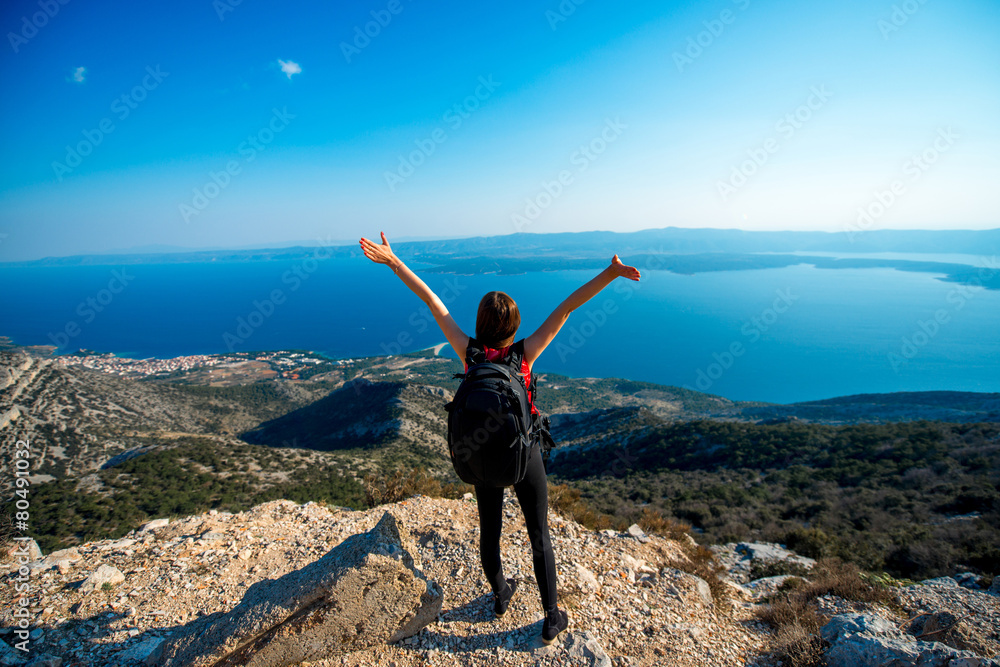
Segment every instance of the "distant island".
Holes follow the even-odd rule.
[[[680,274],[777,268],[806,264],[825,269],[865,269],[888,268],[903,271],[940,274],[940,280],[1000,290],[1000,230],[882,230],[846,232],[760,232],[718,229],[692,229],[669,227],[628,233],[590,232],[537,234],[519,233],[499,236],[396,243],[393,248],[405,260],[421,263],[424,271],[467,275],[493,273],[506,275],[555,270],[588,270],[604,266],[610,252],[617,252],[624,261],[647,270],[663,270]],[[93,254],[4,263],[0,266],[64,266],[223,262],[293,261],[310,258],[348,258],[361,256],[356,245],[326,245],[321,244],[280,248],[120,254]],[[837,257],[823,254],[961,254],[979,256],[981,266],[963,263],[880,257]]]

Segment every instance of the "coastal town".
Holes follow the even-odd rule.
[[[263,379],[268,378],[302,379],[343,364],[352,363],[351,359],[333,360],[308,351],[273,351],[250,353],[236,353],[213,355],[189,355],[163,359],[155,358],[136,359],[118,356],[109,353],[99,354],[84,349],[74,354],[52,357],[55,363],[65,366],[81,366],[127,378],[171,378],[196,372],[207,374],[209,379],[222,380],[233,374],[242,375],[249,371]]]

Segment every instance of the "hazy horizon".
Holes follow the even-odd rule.
[[[288,249],[300,247],[327,247],[334,248],[353,247],[358,239],[297,239],[299,240],[244,245],[191,247],[161,245],[135,246],[127,248],[112,248],[99,252],[86,253],[76,252],[13,260],[0,260],[0,264],[42,261],[49,259],[68,259],[73,257],[158,255]],[[738,228],[699,228],[664,227],[622,232],[596,229],[577,232],[557,232],[553,233],[523,232],[538,237],[552,235],[598,233],[636,234],[674,231],[681,232],[738,232],[774,234],[828,234],[832,238],[845,232],[827,232],[820,230],[742,230]],[[446,236],[404,236],[390,239],[391,243],[399,245],[440,241],[457,241],[509,237],[520,232],[513,232],[502,235]],[[720,253],[734,252],[796,254],[851,254],[847,251],[829,250],[750,250],[740,251],[719,249]],[[904,234],[912,232],[940,232],[944,233],[985,232],[1000,232],[1000,227],[983,229],[912,229],[882,230],[894,234]],[[861,256],[889,252],[883,247],[866,247],[862,244],[854,245],[856,238],[865,237],[866,231],[855,231],[855,237],[844,235],[852,245],[850,250]],[[943,254],[940,250],[932,248],[900,249],[901,254]],[[693,250],[689,252],[708,252],[708,250]]]

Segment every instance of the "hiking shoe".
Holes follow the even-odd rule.
[[[497,617],[503,616],[507,609],[510,600],[515,592],[517,585],[517,581],[514,579],[506,579],[507,591],[504,593],[494,593],[494,610]]]
[[[561,632],[567,629],[568,625],[568,616],[566,612],[557,608],[554,612],[547,614],[543,626],[541,638],[544,645],[551,645]]]

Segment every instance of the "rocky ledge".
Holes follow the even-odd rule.
[[[479,563],[476,502],[419,497],[365,511],[273,500],[240,514],[210,512],[173,521],[156,520],[118,540],[92,542],[30,562],[30,653],[13,650],[13,585],[5,585],[2,623],[8,650],[0,664],[98,666],[237,664],[268,665],[522,665],[745,665],[765,651],[771,631],[753,619],[753,604],[741,601],[726,610],[714,600],[705,582],[672,566],[685,557],[681,544],[633,528],[632,532],[592,531],[550,512],[549,517],[559,576],[560,604],[570,612],[570,630],[550,648],[540,644],[541,607],[520,509],[508,490],[502,548],[506,575],[521,582],[505,617],[494,619],[490,592]],[[381,604],[368,604],[374,590],[387,587],[395,592],[382,594]],[[333,620],[350,616],[350,638]]]
[[[627,532],[592,531],[550,512],[549,518],[559,577],[560,603],[570,614],[570,629],[551,647],[540,644],[541,606],[531,566],[530,549],[518,505],[508,491],[502,549],[506,575],[521,581],[506,616],[497,620],[479,562],[476,502],[418,497],[365,511],[278,500],[235,514],[214,511],[175,520],[157,519],[119,539],[94,542],[42,556],[34,543],[20,543],[21,556],[0,565],[5,580],[0,625],[0,665],[43,667],[226,665],[383,666],[466,665],[717,666],[774,664],[767,655],[773,632],[755,619],[755,611],[773,597],[790,575],[747,579],[754,573],[790,567],[807,580],[815,564],[773,544],[744,543],[715,547],[717,560],[727,566],[729,602],[714,599],[708,583],[682,570],[691,547],[632,527]],[[888,664],[928,667],[1000,667],[1000,579],[990,586],[968,573],[895,588],[892,608],[823,596],[816,601],[828,621],[823,630],[826,663],[835,667]],[[17,636],[17,578],[27,579],[28,641]]]

